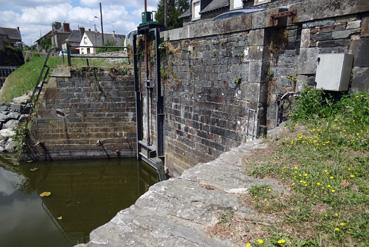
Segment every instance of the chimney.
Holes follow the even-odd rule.
[[[79,30],[82,36],[83,36],[85,32],[85,28],[83,27],[79,27]]]
[[[59,31],[61,28],[61,22],[53,22],[52,25],[52,30],[55,31]]]
[[[91,29],[88,29],[88,31],[91,31]]]
[[[68,23],[63,23],[63,28],[64,32],[71,32],[70,29],[70,24]]]

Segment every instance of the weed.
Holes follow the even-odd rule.
[[[343,96],[339,101],[321,91],[309,89],[303,92],[297,103],[292,117],[294,126],[304,124],[304,131],[300,131],[277,142],[273,154],[269,157],[255,164],[248,164],[249,174],[260,177],[275,177],[291,187],[291,195],[283,200],[283,211],[279,214],[284,222],[277,228],[269,228],[269,237],[264,242],[275,245],[278,238],[283,238],[288,246],[369,246],[369,175],[367,171],[369,167],[369,93],[362,93]],[[259,186],[249,190],[257,209],[263,208],[268,201],[281,201],[281,198],[269,194],[269,187]],[[290,229],[285,231],[279,229]]]

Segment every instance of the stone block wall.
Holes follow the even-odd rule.
[[[165,58],[162,64],[165,80],[165,106],[166,122],[165,143],[166,165],[172,175],[178,175],[185,169],[199,162],[207,162],[217,157],[220,153],[240,144],[248,138],[247,129],[252,130],[252,134],[259,136],[277,125],[277,99],[284,94],[297,92],[307,85],[314,86],[318,54],[326,53],[352,53],[355,59],[352,75],[350,92],[369,90],[368,62],[369,2],[364,0],[350,1],[326,0],[306,0],[304,1],[289,1],[289,10],[293,13],[291,17],[285,17],[275,23],[272,18],[279,13],[278,4],[284,1],[276,2],[264,11],[219,21],[205,20],[188,24],[182,28],[168,31],[162,34],[165,44]],[[248,118],[250,111],[256,115]]]
[[[257,134],[257,117],[260,87],[262,78],[263,38],[264,30],[252,30],[254,31],[215,36],[198,39],[182,40],[165,43],[163,54],[163,70],[166,120],[165,125],[165,151],[166,165],[172,175],[181,174],[183,170],[190,167],[199,162],[206,162],[215,158],[225,151],[237,146],[248,139],[254,138]]]
[[[133,77],[129,75],[123,75],[123,72],[115,69],[108,70],[93,68],[85,68],[81,69],[62,72],[58,71],[54,72],[43,90],[35,116],[32,120],[31,137],[29,145],[31,155],[38,159],[63,159],[99,157],[103,158],[112,157],[134,157],[136,148],[135,111],[134,86]]]
[[[307,86],[315,86],[315,77],[317,66],[317,59],[319,54],[336,53],[344,53],[353,54],[354,58],[354,64],[352,70],[352,76],[350,86],[350,92],[369,91],[369,50],[368,17],[368,13],[334,17],[287,25],[287,27],[267,29],[267,34],[265,39],[267,52],[263,63],[267,63],[268,71],[271,77],[268,82],[267,116],[266,125],[269,129],[274,128],[277,124],[276,114],[277,108],[276,102],[278,97],[288,92],[298,92]]]
[[[326,53],[348,53],[354,55],[354,63],[352,73],[352,78],[350,90],[353,92],[369,90],[369,14],[365,13],[358,15],[350,15],[342,17],[329,18],[321,20],[307,22],[302,24],[302,32],[298,74],[300,84],[314,84],[315,73],[317,64],[316,61],[318,55]]]

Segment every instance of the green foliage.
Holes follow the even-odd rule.
[[[24,141],[28,136],[29,130],[26,124],[24,123],[20,123],[22,124],[19,124],[15,131],[16,131],[16,134],[14,139],[16,144],[16,152],[19,154],[17,155],[21,155],[21,154],[23,150]]]
[[[249,191],[250,195],[256,198],[258,197],[261,198],[271,198],[271,194],[272,190],[271,186],[267,185],[254,185],[256,186],[252,186]]]
[[[292,246],[319,246],[323,244],[327,246],[369,246],[369,213],[368,209],[369,201],[369,141],[369,93],[361,93],[343,96],[340,100],[334,100],[320,91],[309,89],[302,94],[295,109],[294,116],[295,123],[304,124],[304,128],[291,136],[286,137],[279,141],[272,156],[252,167],[248,173],[261,177],[275,177],[291,187],[292,191],[290,198],[278,200],[284,204],[283,224],[293,229],[294,234],[289,238],[294,240]],[[262,194],[266,204],[273,200],[264,193],[265,189],[260,188],[249,192],[253,194]],[[271,233],[275,232],[271,228]]]
[[[24,59],[22,50],[20,48],[16,48],[9,46],[8,46],[1,50],[0,51],[0,66],[18,66],[24,64]]]
[[[51,37],[46,37],[42,39],[41,39],[39,43],[39,47],[43,49],[44,50],[49,50],[51,47],[52,46]]]
[[[304,141],[324,142],[328,144],[333,143],[338,143],[356,149],[365,148],[369,148],[369,93],[359,93],[351,95],[346,95],[341,98],[341,100],[335,101],[330,96],[325,94],[321,91],[310,89],[303,92],[300,98],[299,98],[292,114],[292,119],[295,123],[299,122],[311,126],[318,126],[321,128],[312,128],[314,135],[307,140]]]
[[[323,91],[310,88],[306,88],[301,94],[299,98],[298,98],[294,107],[294,110],[291,116],[292,120],[296,121],[299,120],[305,120],[313,118],[322,118],[326,117],[331,113],[332,109],[332,105],[334,102],[332,98],[327,94]]]
[[[28,62],[18,68],[9,75],[5,82],[1,91],[0,98],[0,102],[10,102],[14,98],[22,95],[28,92],[34,88],[38,83],[37,79],[38,79],[41,69],[45,60],[45,57],[38,54],[33,54],[30,57]],[[51,56],[48,61],[48,65],[51,70],[59,66],[64,66],[66,62],[66,57],[63,61],[63,58],[58,56]],[[89,59],[90,66],[103,67],[117,67],[117,65],[113,65],[108,61],[104,59]],[[81,67],[86,66],[85,60],[81,59],[73,59],[71,64],[75,67]]]
[[[182,14],[189,8],[189,4],[187,0],[166,0],[167,1],[167,28],[170,29],[177,28],[182,26],[182,20],[178,17]],[[158,4],[158,7],[156,15],[156,20],[157,20],[159,24],[164,25],[164,0],[160,0]]]
[[[235,79],[234,82],[235,86],[238,87],[240,86],[242,82],[242,78],[240,77],[239,77]]]
[[[123,48],[113,47],[118,45],[114,42],[112,41],[107,41],[104,46],[108,46],[105,48],[106,47],[102,48],[98,48],[96,49],[96,53],[109,52],[121,51],[122,49]]]

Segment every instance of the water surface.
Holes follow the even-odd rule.
[[[133,159],[117,160],[94,160],[51,162],[45,162],[17,165],[11,164],[0,157],[0,247],[57,247],[72,246],[77,243],[87,242],[90,231],[107,222],[119,211],[128,207],[153,184],[157,181],[157,176],[151,168],[144,164]],[[39,194],[46,191],[51,192],[51,197],[41,198]]]

